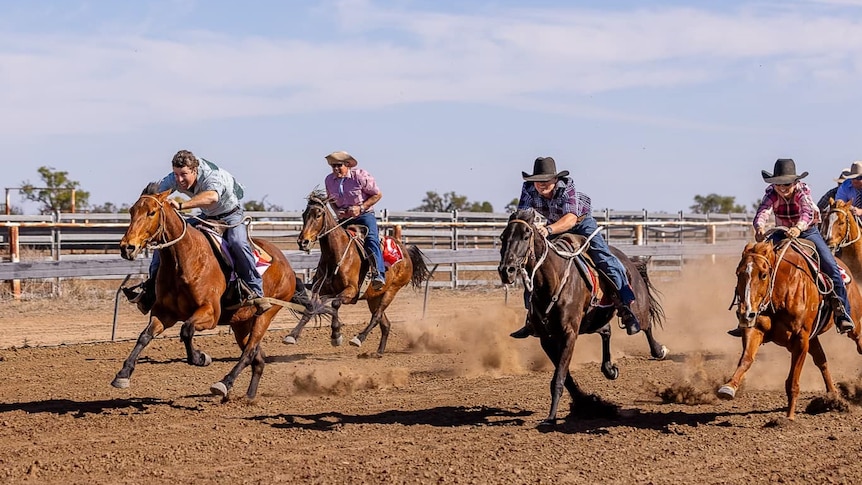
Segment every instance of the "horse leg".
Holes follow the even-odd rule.
[[[611,362],[610,339],[611,341],[611,328],[610,324],[607,324],[596,332],[601,336],[602,344],[602,358],[601,371],[606,378],[610,380],[614,380],[618,378],[619,374],[619,370],[617,366]]]
[[[393,300],[395,295],[400,288],[389,288],[382,296],[376,297],[367,301],[369,309],[373,314],[367,326],[349,342],[350,344],[359,347],[366,339],[368,335],[379,323],[381,326],[381,341],[377,352],[378,356],[382,356],[388,336],[390,327],[388,319],[383,324],[384,314],[385,310]]]
[[[826,356],[821,343],[818,337],[814,337],[809,343],[808,353],[812,356],[813,361],[820,371],[826,388],[827,392],[832,393],[837,393],[837,390],[832,379],[828,366]]]
[[[341,333],[341,329],[344,323],[340,319],[338,312],[342,303],[342,298],[334,298],[331,302],[332,312],[330,313],[331,319],[331,346],[337,347],[342,345],[343,341],[343,337]]]
[[[169,328],[175,324],[176,320],[172,321],[168,320],[163,321],[158,318],[151,315],[147,327],[140,333],[135,346],[125,361],[121,369],[116,375],[111,384],[114,388],[128,388],[130,384],[130,378],[135,368],[137,360],[143,350],[151,341],[155,337],[163,333],[165,329]]]
[[[295,327],[291,330],[289,334],[283,338],[282,343],[289,345],[293,345],[297,343],[302,331],[307,323],[311,320],[312,316],[308,311],[303,313],[301,318]]]
[[[581,395],[580,391],[571,376],[569,370],[569,366],[572,356],[576,338],[576,334],[567,332],[563,335],[564,342],[560,343],[555,342],[550,338],[543,336],[541,339],[542,346],[548,356],[555,365],[555,369],[553,377],[550,382],[551,406],[547,418],[540,423],[540,425],[554,425],[556,422],[556,417],[560,400],[565,383],[570,380],[572,381],[570,392],[574,389],[577,394],[572,396],[573,400],[577,400]]]
[[[751,331],[743,335],[743,352],[738,363],[738,367],[729,381],[717,390],[718,397],[725,399],[733,399],[740,385],[745,374],[754,362],[756,354],[763,341],[764,336],[761,330],[756,328]]]
[[[222,380],[211,385],[210,390],[212,394],[222,396],[226,399],[236,379],[247,366],[252,365],[252,376],[246,395],[249,400],[254,399],[265,363],[264,356],[260,343],[272,317],[267,313],[254,317],[254,320],[242,322],[238,324],[232,325],[237,343],[242,350],[242,354],[233,368]]]
[[[195,331],[214,328],[217,320],[211,305],[202,305],[193,313],[191,317],[184,322],[180,332],[180,336],[186,350],[187,356],[187,364],[202,367],[209,366],[212,362],[211,357],[205,353],[195,348],[193,344],[193,338]]]
[[[664,345],[660,343],[654,338],[653,333],[653,329],[651,325],[643,330],[649,345],[651,357],[655,360],[663,360],[667,357],[669,353],[669,349]]]
[[[789,348],[791,352],[791,365],[789,374],[785,384],[786,393],[788,398],[788,403],[787,418],[791,420],[795,419],[795,412],[798,398],[799,388],[799,380],[809,347],[808,335],[804,334],[795,336],[791,342]]]

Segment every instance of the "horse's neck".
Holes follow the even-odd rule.
[[[185,221],[177,213],[166,212],[165,231],[166,240],[161,243],[177,241],[161,251],[176,260],[177,264],[182,266],[184,261],[190,257],[199,257],[198,251],[200,250],[201,242],[206,243],[204,234],[198,229],[190,225]],[[204,249],[209,250],[206,244],[204,244]]]
[[[323,231],[327,234],[320,238],[321,242],[321,251],[333,254],[337,258],[341,258],[344,253],[349,249],[348,247],[351,243],[351,238],[347,231],[341,226],[339,226],[332,220]]]
[[[528,263],[527,268],[530,273],[535,272],[534,283],[538,286],[550,286],[561,280],[563,276],[567,262],[563,257],[559,255],[549,246],[549,242],[537,239],[534,244],[534,260]],[[535,269],[537,264],[539,269]]]

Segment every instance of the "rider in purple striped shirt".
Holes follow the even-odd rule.
[[[591,201],[587,194],[577,191],[568,171],[557,172],[554,159],[550,157],[540,157],[535,160],[533,174],[522,173],[524,181],[518,205],[519,210],[532,208],[547,219],[547,224],[539,228],[540,234],[544,237],[567,232],[588,237],[597,231],[598,225],[592,216]],[[617,312],[630,335],[640,332],[640,325],[630,306],[635,296],[627,278],[626,270],[622,264],[611,252],[601,233],[597,233],[590,241],[586,252],[597,266],[612,282],[617,290],[620,302],[617,308]],[[535,327],[531,324],[529,316],[530,294],[525,288],[525,305],[528,310],[524,327],[510,334],[514,338],[524,338],[535,335]]]

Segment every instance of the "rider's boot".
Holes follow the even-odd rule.
[[[734,328],[726,332],[728,334],[734,337],[742,337],[744,333],[743,329],[738,326]]]
[[[135,303],[141,313],[148,314],[155,302],[155,282],[153,278],[149,278],[137,286],[121,288],[124,294],[130,302]]]
[[[851,317],[845,308],[841,299],[833,294],[831,300],[831,302],[835,319],[835,325],[839,334],[843,334],[851,331],[856,327]]]
[[[528,310],[523,327],[510,334],[511,338],[522,339],[532,336],[538,337],[538,333],[537,333],[535,328],[532,324],[529,310]]]
[[[628,335],[632,335],[637,334],[641,330],[639,322],[628,304],[621,304],[617,311],[626,329]]]
[[[383,275],[373,266],[373,260],[370,268],[371,276],[371,284],[372,288],[376,291],[382,290],[385,286],[385,279]]]

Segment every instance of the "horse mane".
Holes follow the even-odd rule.
[[[537,214],[535,210],[531,208],[526,209],[519,209],[512,213],[509,218],[509,222],[515,220],[519,220],[524,221],[532,225],[534,223]]]

